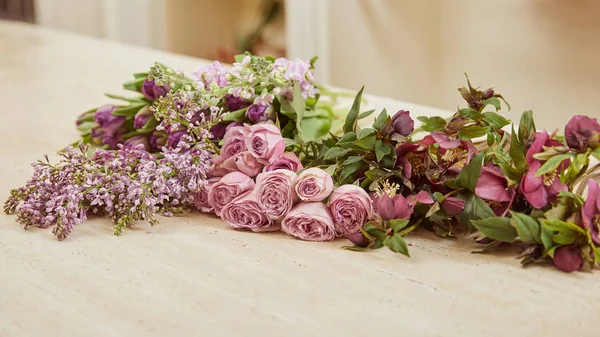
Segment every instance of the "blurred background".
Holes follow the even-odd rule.
[[[600,91],[600,1],[596,0],[218,0],[0,0],[0,18],[30,22],[46,27],[203,58],[230,62],[235,54],[247,50],[257,54],[308,58],[319,55],[317,78],[322,83],[356,90],[364,84],[369,93],[451,110],[461,101],[456,88],[465,84],[463,72],[467,72],[473,83],[485,87],[496,87],[516,109],[510,114],[513,119],[524,109],[533,109],[537,115],[562,123],[575,113],[599,116],[600,112],[597,102]]]

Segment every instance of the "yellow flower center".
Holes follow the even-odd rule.
[[[557,177],[557,175],[556,171],[552,171],[554,172],[550,172],[543,175],[543,182],[545,186],[551,186],[554,182]]]
[[[420,177],[424,175],[425,171],[425,167],[423,159],[421,157],[412,155],[408,159],[412,166],[412,174],[418,177]]]
[[[400,185],[396,183],[391,183],[386,179],[375,191],[376,195],[380,197],[384,194],[386,194],[391,198],[395,197],[400,187]]]
[[[460,157],[462,152],[456,149],[447,149],[445,153],[442,155],[441,159],[447,162],[452,162],[457,161]]]

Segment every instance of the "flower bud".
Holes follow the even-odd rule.
[[[414,122],[410,115],[410,111],[400,110],[393,116],[391,121],[394,133],[401,135],[406,137],[414,131]]]
[[[493,97],[494,93],[494,90],[490,88],[491,89],[486,90],[483,94],[482,98],[484,99],[488,99],[492,97]]]
[[[148,100],[153,101],[160,97],[165,96],[167,92],[171,90],[167,84],[160,86],[156,84],[153,80],[146,79],[143,83],[141,89],[142,93]]]
[[[247,118],[254,123],[263,122],[271,119],[274,113],[274,109],[270,105],[256,104],[252,104],[247,108],[246,114]]]
[[[559,269],[565,272],[571,272],[579,270],[583,264],[581,253],[577,247],[573,245],[567,246],[561,246],[555,250],[553,264]]]
[[[150,126],[150,123],[152,123],[151,119],[153,119],[153,114],[149,106],[145,106],[144,108],[140,109],[140,111],[136,114],[134,118],[133,127],[136,129],[143,129]]]

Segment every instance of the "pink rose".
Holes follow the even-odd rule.
[[[326,205],[320,202],[312,202],[304,203],[297,204],[284,219],[282,222],[282,230],[286,233],[300,239],[310,241],[329,241],[334,239],[336,234],[335,230],[335,226],[330,212]]]
[[[255,199],[253,191],[247,191],[230,202],[222,209],[221,218],[230,225],[233,229],[245,229],[257,232],[275,231],[279,230],[280,226],[267,217]]]
[[[254,181],[246,175],[240,172],[231,172],[222,177],[220,180],[212,185],[208,194],[208,199],[215,212],[219,216],[221,216],[221,210],[234,199],[245,192],[253,189],[255,185]]]
[[[308,168],[299,175],[295,186],[295,190],[299,198],[304,201],[321,201],[327,198],[331,193],[333,189],[333,181],[330,175],[320,168]]]
[[[270,124],[255,124],[249,128],[250,133],[245,139],[245,145],[248,150],[258,161],[266,165],[275,161],[278,157],[282,155],[285,149],[285,143],[277,126]]]
[[[221,149],[220,155],[214,156],[213,161],[215,164],[219,164],[223,162],[227,159],[232,157],[239,153],[243,152],[247,150],[246,145],[246,139],[249,133],[248,128],[243,126],[239,126],[228,129],[223,138],[224,143]]]
[[[255,194],[257,202],[265,214],[270,218],[274,220],[280,220],[284,218],[286,214],[290,211],[297,200],[297,197],[293,187],[297,177],[295,172],[288,170],[277,170],[259,174],[256,180]]]
[[[271,171],[281,169],[285,169],[290,170],[294,172],[297,172],[303,168],[303,166],[300,161],[298,157],[292,152],[284,152],[279,158],[275,159],[272,163],[265,167],[265,171]]]
[[[254,177],[260,173],[263,169],[264,165],[259,162],[249,151],[244,151],[233,156],[225,160],[219,167],[229,172],[233,172],[238,171],[243,173],[250,177]]]
[[[348,184],[339,187],[332,193],[328,204],[336,227],[337,232],[341,235],[347,235],[357,233],[366,221],[373,217],[373,208],[371,199],[365,190],[355,185]]]
[[[193,200],[194,204],[201,212],[206,213],[214,213],[214,209],[210,204],[208,195],[212,185],[220,180],[220,178],[210,178],[207,185],[198,192],[193,195]]]

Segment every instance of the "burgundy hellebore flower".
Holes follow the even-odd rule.
[[[491,207],[497,216],[504,216],[508,211],[513,201],[516,194],[514,187],[508,187],[508,181],[499,168],[495,166],[490,165],[482,167],[480,176],[476,184],[475,193],[478,197],[491,202]]]
[[[143,83],[141,87],[142,94],[149,100],[153,101],[160,97],[165,96],[167,92],[171,90],[168,85],[158,86],[154,81],[146,79]]]
[[[400,219],[409,219],[413,212],[413,208],[408,202],[406,198],[400,194],[397,195],[392,198],[386,193],[383,193],[382,196],[376,197],[375,204],[376,212],[383,220]]]
[[[400,110],[392,117],[391,121],[393,128],[393,132],[397,134],[401,135],[405,137],[411,134],[414,130],[414,120],[410,116],[410,111]]]
[[[563,161],[556,171],[547,173],[541,176],[535,175],[543,163],[533,157],[536,154],[544,151],[543,147],[560,146],[560,142],[550,139],[547,132],[543,131],[535,134],[534,140],[527,152],[526,159],[529,169],[527,173],[523,178],[521,182],[521,190],[529,203],[535,208],[540,209],[546,206],[549,202],[553,201],[560,191],[567,190],[567,186],[561,182],[557,172],[563,171],[569,164],[568,160]]]
[[[583,261],[580,250],[574,245],[568,245],[559,247],[555,250],[553,262],[556,267],[562,271],[567,272],[571,272],[579,270],[583,264]]]
[[[568,146],[580,152],[584,152],[590,143],[590,140],[595,137],[596,142],[595,147],[599,146],[598,139],[600,135],[600,125],[596,118],[592,118],[580,115],[576,115],[568,122],[565,128],[565,138]]]
[[[461,213],[465,207],[465,201],[459,198],[450,196],[445,198],[442,202],[441,207],[443,211],[447,214],[451,216]],[[428,205],[434,204],[434,200],[428,192],[424,190],[422,190],[416,194],[412,195],[408,197],[408,203],[412,208],[418,202]]]
[[[588,195],[586,200],[582,208],[581,213],[581,220],[582,224],[585,229],[589,229],[592,239],[596,245],[600,245],[600,188],[597,182],[592,179],[588,179]]]

